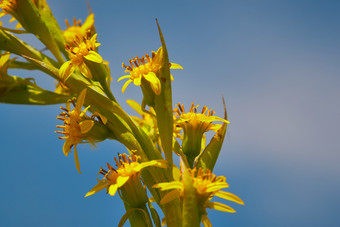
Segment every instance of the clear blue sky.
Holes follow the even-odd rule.
[[[140,89],[130,84],[123,96],[120,91],[122,83],[116,83],[117,78],[124,74],[120,64],[131,58],[158,49],[160,43],[155,22],[157,16],[163,31],[171,61],[182,65],[185,69],[173,71],[173,101],[189,105],[191,101],[214,109],[220,117],[222,113],[221,94],[226,100],[231,124],[215,171],[216,175],[225,175],[230,186],[229,191],[242,198],[246,205],[229,204],[238,211],[235,215],[212,210],[208,211],[214,226],[262,226],[338,226],[340,203],[340,145],[339,141],[340,115],[340,29],[340,1],[271,1],[217,1],[182,1],[90,1],[95,17],[101,56],[110,62],[113,79],[112,88],[116,97],[125,108],[125,99],[141,99]],[[0,104],[1,141],[0,178],[2,182],[0,192],[0,226],[116,226],[124,212],[120,199],[100,193],[87,198],[82,198],[96,182],[97,172],[119,152],[125,152],[124,147],[110,140],[98,144],[98,149],[91,149],[87,144],[79,145],[79,156],[83,174],[77,174],[72,153],[67,159],[62,152],[63,141],[57,139],[55,124],[61,123],[55,119],[59,113],[59,106],[20,106]],[[85,20],[88,11],[84,0],[48,0],[49,4],[61,26],[65,28],[64,19],[80,18]],[[53,82],[44,75],[34,72],[24,75],[22,71],[12,71],[16,76],[36,76],[38,85],[53,88]],[[39,45],[31,37],[28,42]]]

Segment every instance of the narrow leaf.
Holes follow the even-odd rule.
[[[221,150],[226,132],[227,130],[227,124],[225,121],[222,126],[216,133],[211,140],[199,157],[197,162],[196,165],[197,168],[201,168],[205,171],[207,168],[211,170],[213,170]],[[224,118],[227,122],[227,112],[225,103],[224,98],[222,98],[224,107]]]
[[[172,162],[173,164],[172,155],[173,119],[172,100],[172,96],[170,74],[169,59],[167,50],[164,38],[162,32],[158,23],[157,18],[156,20],[157,24],[162,45],[163,57],[161,70],[157,74],[161,84],[161,92],[159,95],[155,95],[155,110],[157,118],[157,122],[159,130],[161,141],[162,147],[165,154],[165,158],[168,162],[169,166],[169,172],[170,180],[172,180]]]

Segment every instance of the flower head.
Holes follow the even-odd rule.
[[[85,77],[92,78],[92,75],[90,70],[86,64],[85,60],[86,60],[98,63],[103,63],[103,58],[96,52],[96,48],[101,44],[96,42],[97,34],[92,35],[91,37],[90,34],[81,39],[76,36],[76,40],[74,42],[65,45],[66,50],[69,55],[70,61],[65,62],[59,69],[59,75],[64,82],[73,72],[78,67],[80,71]]]
[[[73,21],[73,25],[71,27],[68,20],[66,18],[65,22],[67,26],[67,28],[64,32],[64,36],[66,40],[67,43],[71,43],[78,40],[77,39],[76,37],[82,41],[83,37],[85,37],[89,30],[92,31],[93,31],[94,19],[94,14],[91,13],[87,18],[84,23],[82,25],[80,20],[77,21],[74,17]]]
[[[126,66],[123,62],[121,67],[125,68],[125,72],[129,72],[129,75],[126,75],[119,78],[118,81],[125,79],[129,79],[125,83],[122,88],[123,94],[128,85],[132,82],[137,86],[141,86],[143,78],[150,84],[151,88],[156,95],[159,95],[161,92],[161,85],[160,81],[156,75],[162,65],[163,57],[163,49],[161,46],[156,52],[152,51],[152,58],[146,53],[142,58],[136,57],[132,59],[129,59],[130,66]],[[182,66],[175,63],[170,63],[170,69],[183,69]]]
[[[86,197],[94,194],[106,188],[108,193],[112,196],[114,196],[118,189],[122,187],[127,183],[132,181],[136,181],[140,182],[140,173],[144,168],[152,166],[157,167],[164,168],[168,167],[165,160],[155,160],[139,163],[139,156],[133,154],[130,156],[126,154],[120,154],[118,159],[118,161],[116,157],[114,158],[116,163],[117,169],[115,169],[109,164],[107,164],[108,169],[107,171],[101,168],[99,174],[105,175],[102,180],[98,180],[98,184],[89,191],[85,196]]]
[[[225,191],[220,191],[222,189],[230,187],[226,181],[226,177],[222,176],[218,177],[214,174],[208,169],[204,173],[201,168],[199,169],[193,168],[195,169],[189,170],[191,176],[193,187],[194,187],[198,206],[202,208],[201,212],[203,213],[202,220],[203,223],[207,222],[207,217],[206,208],[214,209],[226,212],[235,213],[233,212],[237,212],[232,208],[224,204],[216,202],[209,202],[215,196],[222,198],[226,200],[232,201],[243,205],[244,203],[240,198],[233,194]],[[175,181],[163,183],[159,183],[153,186],[154,188],[158,188],[163,191],[168,190],[172,190],[163,197],[161,201],[161,205],[167,203],[178,197],[183,199],[184,193],[184,187],[183,177],[179,181]]]
[[[211,130],[216,132],[221,126],[221,124],[214,124],[213,121],[219,121],[229,123],[228,121],[219,117],[213,115],[215,112],[211,109],[209,110],[205,105],[202,109],[201,113],[197,112],[198,105],[194,107],[194,103],[192,102],[189,112],[185,113],[184,105],[179,103],[174,110],[175,115],[174,124],[175,124],[174,131],[178,137],[180,129],[183,129],[183,137],[182,148],[183,152],[187,157],[190,165],[193,166],[193,161],[199,154],[201,150],[202,145],[202,141],[205,132]]]
[[[63,147],[63,151],[66,157],[71,152],[71,148],[74,147],[74,151],[76,167],[80,174],[79,161],[77,151],[77,144],[83,140],[84,134],[88,133],[94,125],[94,121],[85,115],[86,111],[91,107],[89,106],[82,111],[81,109],[84,103],[86,92],[86,88],[79,94],[78,99],[76,104],[72,101],[75,108],[72,110],[70,110],[70,105],[66,106],[68,108],[60,107],[64,111],[56,118],[64,121],[64,125],[57,125],[56,128],[62,128],[64,131],[55,131],[58,133],[64,134],[64,137],[59,137],[59,139],[66,139]]]
[[[2,11],[0,13],[0,17],[1,17],[8,14],[8,15],[13,15],[9,22],[11,23],[11,22],[15,21],[15,17],[13,17],[14,13],[15,15],[15,10],[17,6],[17,4],[16,0],[0,0],[0,9],[2,9]],[[16,26],[17,30],[18,29],[22,27],[20,23],[19,22]]]

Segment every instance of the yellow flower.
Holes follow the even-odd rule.
[[[118,161],[116,157],[114,158],[116,163],[117,169],[115,169],[109,164],[107,164],[109,170],[107,171],[101,168],[99,173],[104,175],[103,180],[98,180],[98,184],[91,189],[85,196],[86,197],[94,194],[106,188],[107,192],[112,196],[114,196],[119,188],[123,187],[126,183],[132,181],[136,181],[140,182],[140,173],[144,168],[152,166],[157,167],[164,168],[168,167],[165,160],[154,160],[146,162],[139,163],[139,156],[133,154],[130,156],[126,154],[120,154]]]
[[[136,57],[132,59],[129,59],[130,66],[126,66],[123,62],[122,67],[125,67],[125,72],[127,72],[131,75],[126,75],[119,78],[118,82],[124,79],[129,79],[125,83],[122,88],[123,94],[128,85],[132,82],[137,86],[141,86],[142,78],[148,81],[154,93],[158,96],[161,92],[161,84],[156,74],[162,65],[163,55],[163,50],[161,46],[156,52],[152,51],[152,55],[151,59],[147,53],[142,58]],[[179,65],[174,63],[170,63],[170,69],[184,69]],[[173,77],[171,76],[171,77],[173,81]]]
[[[180,138],[182,137],[179,133],[180,130],[183,129],[183,137],[182,148],[183,152],[187,157],[189,163],[192,168],[194,160],[199,154],[201,150],[202,146],[202,139],[204,139],[204,133],[211,130],[216,132],[221,126],[221,124],[214,124],[213,121],[219,121],[229,123],[229,121],[213,115],[215,112],[211,109],[210,111],[205,105],[202,109],[201,113],[197,112],[198,105],[194,107],[194,103],[192,102],[189,112],[185,113],[184,105],[179,103],[174,110],[175,115],[174,124],[175,124],[174,131],[175,135]]]
[[[15,17],[13,17],[13,14],[15,14],[15,11],[17,4],[16,0],[0,0],[0,9],[2,9],[2,11],[0,13],[0,17],[1,17],[8,14],[11,15],[12,15],[12,17],[9,22],[11,23],[11,22],[15,21]],[[22,27],[20,23],[18,23],[15,28],[18,29]],[[1,23],[0,25],[1,27]]]
[[[96,48],[101,44],[96,43],[97,34],[94,34],[92,37],[86,36],[81,41],[77,36],[75,41],[65,45],[66,50],[69,55],[70,61],[65,62],[59,69],[59,75],[63,82],[71,75],[77,67],[83,75],[88,78],[93,78],[90,70],[86,64],[84,59],[94,62],[99,63],[103,63],[102,57],[96,52]]]
[[[94,120],[90,120],[90,118],[85,115],[86,111],[90,108],[90,106],[86,107],[82,112],[81,109],[84,103],[86,92],[86,88],[79,94],[78,99],[75,105],[72,99],[72,103],[75,107],[71,112],[69,104],[67,107],[68,108],[60,107],[64,111],[56,118],[64,121],[64,125],[57,125],[56,128],[62,128],[64,131],[54,131],[57,133],[61,133],[65,135],[64,137],[59,137],[59,139],[66,139],[66,140],[63,146],[63,151],[66,157],[71,151],[71,149],[74,145],[74,151],[76,167],[80,174],[80,169],[78,156],[77,151],[77,144],[83,140],[83,135],[90,131],[94,124]]]
[[[211,223],[207,217],[206,208],[214,209],[225,212],[235,213],[236,211],[231,207],[221,203],[217,202],[209,202],[215,196],[243,205],[245,204],[240,198],[233,194],[225,191],[221,191],[221,189],[230,187],[226,181],[226,177],[222,176],[217,177],[208,169],[204,173],[201,168],[197,171],[195,167],[193,170],[187,170],[191,173],[192,183],[195,190],[198,206],[202,208],[201,212],[203,213],[202,221],[205,226],[209,226],[204,223]],[[163,183],[159,183],[153,186],[154,188],[158,188],[163,191],[168,190],[172,190],[163,197],[160,203],[163,204],[167,203],[178,197],[183,199],[184,193],[184,183],[182,178],[181,180]]]
[[[174,110],[174,114],[176,125],[177,128],[181,128],[185,131],[192,130],[197,130],[201,133],[207,132],[207,131],[211,130],[216,132],[221,126],[220,124],[213,124],[212,122],[216,121],[220,121],[228,123],[230,122],[224,119],[213,115],[215,112],[211,109],[209,110],[205,105],[202,109],[201,113],[198,113],[197,109],[199,106],[198,104],[196,107],[192,101],[191,107],[188,113],[185,112],[184,105],[179,103],[175,109]]]
[[[76,41],[76,37],[82,41],[83,37],[85,37],[88,31],[93,31],[94,19],[94,14],[91,13],[87,18],[84,23],[83,25],[79,19],[78,21],[74,18],[73,22],[73,26],[70,26],[69,22],[66,18],[65,22],[67,26],[67,28],[64,32],[64,36],[66,40],[67,43],[71,43],[75,41]]]

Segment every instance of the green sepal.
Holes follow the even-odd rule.
[[[83,139],[94,143],[103,141],[107,139],[117,139],[105,125],[101,122],[95,121],[94,119],[94,124],[90,131],[82,136]]]
[[[54,18],[51,18],[52,14],[47,11],[43,12],[39,11],[45,8],[41,6],[44,4],[40,1],[42,0],[33,2],[32,0],[16,0],[16,7],[14,11],[13,16],[18,20],[25,30],[35,35],[51,52],[56,58],[61,65],[64,62],[64,58],[63,58],[60,50],[56,40],[58,40],[59,36],[53,36],[50,31],[50,29],[56,29],[53,22]],[[51,25],[53,26],[51,28],[47,27]],[[40,9],[37,8],[39,5]]]
[[[206,169],[210,169],[212,172],[220,153],[220,151],[222,147],[224,139],[227,129],[227,123],[224,122],[220,129],[218,130],[204,150],[198,158],[196,163],[196,167],[198,168],[202,168],[204,172]],[[225,102],[223,97],[222,97],[224,108],[224,119],[227,120],[227,112]]]
[[[131,208],[124,214],[120,221],[118,225],[118,227],[123,227],[126,221],[129,219],[131,220],[132,217],[139,217],[135,219],[137,220],[133,220],[131,226],[146,227],[152,227],[152,225],[151,221],[148,217],[148,215],[146,211],[140,208]],[[134,214],[136,215],[133,215]]]
[[[169,164],[168,172],[171,180],[173,179],[172,174],[172,165],[173,161],[172,152],[173,128],[173,119],[172,98],[170,70],[170,66],[169,59],[165,42],[161,29],[156,18],[156,20],[162,46],[163,56],[161,69],[157,72],[157,76],[161,83],[161,92],[159,95],[155,95],[155,105],[154,109],[156,113],[157,121],[162,147],[165,154],[165,158]]]
[[[192,178],[188,169],[186,169],[183,174],[183,184],[184,188],[183,203],[182,226],[185,227],[199,227],[200,225],[199,210],[198,203],[197,201],[195,187],[194,189]]]
[[[145,109],[145,105],[148,105],[150,107],[154,107],[155,105],[155,96],[156,96],[151,87],[150,83],[142,77],[141,82],[141,88],[143,95],[143,104],[142,104],[144,107]]]
[[[63,103],[67,102],[71,97],[59,94],[49,91],[43,89],[37,86],[35,83],[31,82],[31,79],[26,79],[15,76],[6,76],[5,79],[0,80],[0,103],[17,104],[40,105],[47,105]]]

